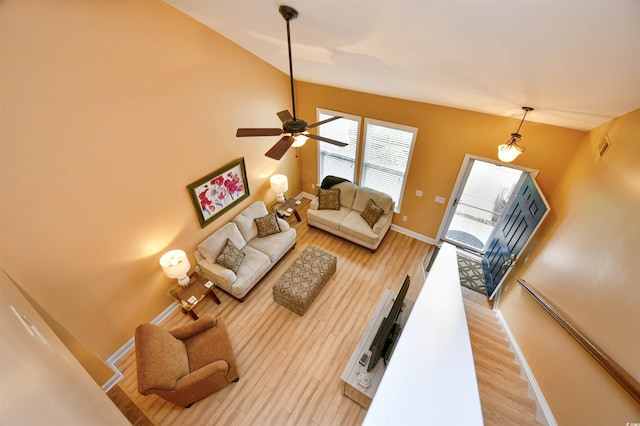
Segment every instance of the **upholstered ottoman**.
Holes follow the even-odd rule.
[[[275,301],[301,316],[304,314],[326,284],[336,271],[336,264],[337,260],[335,256],[316,247],[311,246],[306,248],[280,278],[273,288],[273,297]]]

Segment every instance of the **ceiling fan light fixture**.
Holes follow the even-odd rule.
[[[294,142],[293,141],[292,147],[300,147],[304,145],[307,141],[308,140],[308,136],[304,133],[299,133],[297,134],[293,134]]]
[[[525,111],[524,115],[516,132],[512,133],[510,138],[506,144],[500,144],[498,147],[498,157],[500,161],[505,162],[512,162],[521,154],[527,149],[518,145],[522,137],[519,132],[528,112],[535,109],[526,106],[521,108]]]

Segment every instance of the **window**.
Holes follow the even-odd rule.
[[[390,195],[395,202],[395,212],[399,212],[406,179],[406,176],[414,142],[417,134],[417,128],[365,118],[364,151],[361,170],[360,185],[376,189]]]
[[[360,185],[370,187],[389,194],[395,202],[395,213],[399,212],[411,155],[418,128],[365,118],[364,145],[362,152],[358,153],[359,132],[361,118],[353,115],[317,108],[317,120],[321,121],[338,115],[344,117],[318,127],[318,135],[349,143],[345,148],[322,142],[318,142],[319,182],[328,175],[338,176]],[[356,169],[360,170],[360,176],[356,178]]]
[[[318,134],[321,136],[348,143],[347,147],[339,147],[330,143],[322,142],[318,142],[319,152],[319,183],[325,176],[330,175],[341,177],[355,183],[355,169],[358,141],[359,137],[360,117],[339,112],[321,109],[317,109],[317,114],[318,122],[336,116],[342,116],[343,118],[317,127]]]

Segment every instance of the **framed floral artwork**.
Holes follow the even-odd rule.
[[[246,173],[244,158],[234,161],[198,180],[186,186],[195,208],[200,224],[203,228],[220,216],[227,210],[238,204],[249,196],[249,190]]]

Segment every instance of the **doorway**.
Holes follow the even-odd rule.
[[[441,226],[441,239],[480,256],[485,253],[487,245],[495,231],[499,219],[503,213],[514,191],[522,181],[526,171],[487,160],[467,156],[459,174],[458,181],[456,185],[457,190],[453,196],[453,202],[450,206]]]

